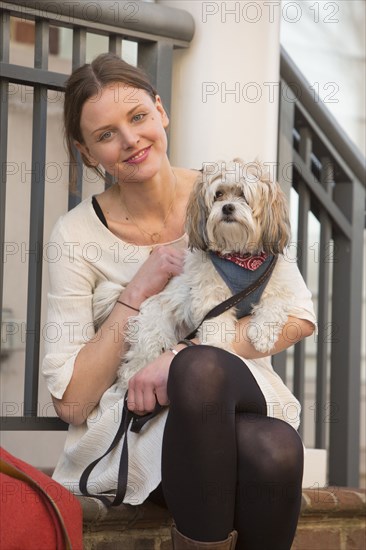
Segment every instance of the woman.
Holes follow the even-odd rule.
[[[106,451],[116,432],[124,397],[115,383],[117,370],[125,350],[123,333],[126,323],[146,298],[161,291],[172,277],[181,273],[187,244],[184,232],[185,211],[191,188],[197,176],[197,171],[171,167],[167,155],[166,129],[169,121],[160,98],[143,73],[111,54],[102,54],[92,64],[76,69],[67,82],[65,97],[65,130],[70,155],[74,144],[80,152],[85,164],[103,175],[102,169],[111,175],[116,183],[96,197],[88,198],[58,221],[50,239],[63,249],[60,263],[50,265],[50,284],[48,321],[60,326],[60,338],[48,344],[43,369],[57,412],[70,426],[64,451],[53,476],[76,493],[81,473],[87,465]],[[303,446],[295,429],[299,423],[299,404],[272,369],[269,357],[264,357],[243,337],[248,318],[238,320],[234,354],[207,346],[188,347],[182,342],[164,353],[133,377],[129,383],[128,408],[139,416],[151,412],[157,403],[168,406],[165,411],[148,422],[140,434],[129,433],[129,474],[125,503],[139,504],[148,498],[167,505],[174,519],[172,534],[174,548],[233,548],[244,549],[290,549],[295,532],[300,508],[303,459]],[[279,278],[295,291],[297,301],[275,348],[276,354],[313,332],[315,320],[310,294],[295,264],[280,257],[270,281]],[[123,290],[111,314],[96,333],[93,328],[92,298],[95,287],[106,279],[122,285]],[[110,492],[116,489],[120,446],[94,469],[90,492]]]

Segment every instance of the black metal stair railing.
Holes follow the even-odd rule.
[[[279,179],[284,188],[292,186],[298,195],[298,223],[297,244],[299,268],[306,281],[308,269],[308,255],[312,245],[309,241],[309,214],[313,214],[320,224],[320,239],[317,265],[318,271],[318,335],[316,341],[315,447],[329,449],[329,484],[357,486],[359,481],[360,433],[361,343],[362,289],[364,234],[365,220],[365,159],[320,100],[314,97],[309,85],[283,48],[281,55],[281,87],[278,166]],[[295,395],[304,403],[306,371],[305,352],[306,341],[302,341],[295,346],[293,383]],[[286,380],[286,370],[279,368],[281,376]]]

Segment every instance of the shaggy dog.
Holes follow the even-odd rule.
[[[231,296],[233,292],[224,281],[213,261],[220,257],[225,267],[230,256],[239,259],[266,258],[283,253],[290,237],[289,217],[286,199],[278,184],[271,180],[264,166],[257,161],[246,165],[238,158],[229,163],[221,162],[208,164],[197,179],[189,200],[186,225],[190,250],[187,254],[182,274],[172,278],[162,292],[149,298],[142,304],[138,316],[130,317],[125,337],[130,346],[123,359],[118,375],[120,385],[127,389],[129,379],[139,370],[182,339],[201,323],[207,312]],[[271,285],[271,289],[262,288],[258,303],[248,305],[251,318],[245,335],[260,352],[268,352],[272,349],[288,317],[287,309],[292,297],[285,288]],[[236,309],[231,308],[220,316],[202,323],[197,332],[200,343],[231,350],[231,345],[235,337]],[[96,329],[108,317],[122,290],[121,285],[103,281],[95,290],[93,304]]]

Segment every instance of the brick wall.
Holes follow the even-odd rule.
[[[366,489],[334,488],[324,489],[304,489],[301,516],[292,550],[366,550]],[[170,535],[171,518],[166,510],[150,503],[135,507],[123,505],[115,509],[105,510],[104,506],[94,499],[81,498],[84,516],[84,550],[171,550]]]

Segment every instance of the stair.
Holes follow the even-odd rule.
[[[320,489],[316,487],[303,490],[301,516],[292,550],[366,550],[366,489],[334,487]],[[84,518],[84,550],[171,550],[170,533],[171,517],[167,510],[149,502],[139,506],[122,505],[108,510],[96,499],[80,497]]]

